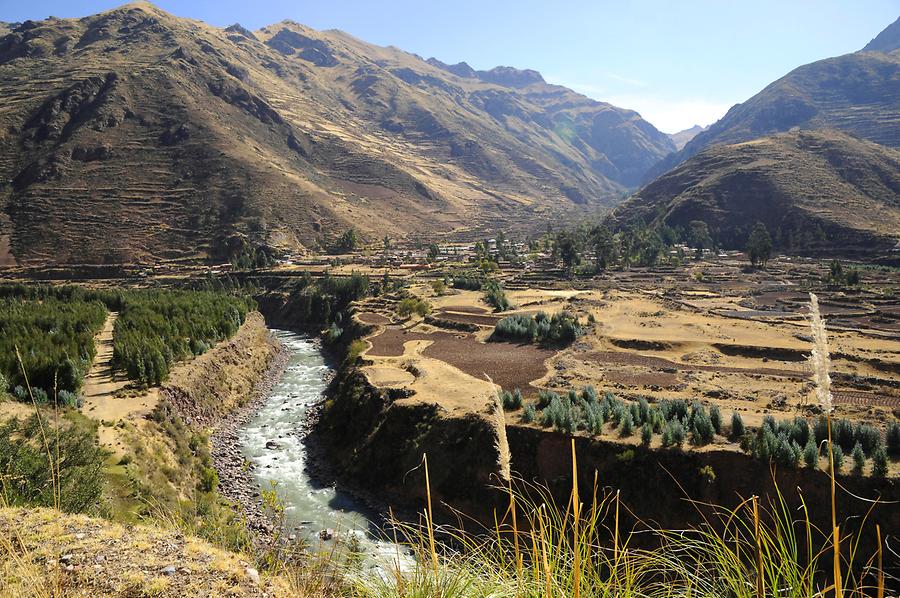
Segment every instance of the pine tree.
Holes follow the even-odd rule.
[[[866,457],[861,444],[858,442],[856,442],[851,453],[852,458],[854,463],[854,469],[856,473],[861,474],[863,471],[865,465]]]
[[[741,438],[745,433],[745,429],[744,424],[741,417],[737,412],[733,412],[731,422],[731,436],[732,440],[737,440]]]

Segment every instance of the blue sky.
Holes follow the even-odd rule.
[[[474,68],[489,68],[500,64],[540,70],[548,81],[565,85],[597,99],[634,109],[666,133],[716,120],[733,104],[744,100],[798,65],[857,50],[900,15],[900,0],[644,0],[639,2],[596,0],[441,0],[319,0],[299,1],[277,0],[158,0],[157,5],[175,14],[223,26],[236,22],[253,29],[289,18],[319,29],[338,28],[378,45],[393,45],[426,57],[434,56],[446,62],[468,61]],[[116,6],[122,2],[102,0],[0,0],[0,21],[88,15]]]

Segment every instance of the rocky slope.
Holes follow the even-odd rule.
[[[288,21],[253,32],[236,25],[223,30],[168,14],[141,2],[83,19],[54,19],[18,24],[0,42],[0,263],[110,263],[167,259],[227,259],[224,240],[238,233],[249,242],[300,251],[355,225],[366,237],[423,235],[510,226],[541,226],[544,219],[610,205],[674,147],[670,139],[633,112],[588,99],[565,88],[546,84],[538,73],[504,67],[480,72],[365,43],[339,31],[319,32]]]
[[[881,253],[890,253],[900,238],[900,152],[835,131],[799,131],[728,145],[717,145],[707,149],[645,187],[614,211],[611,218],[620,226],[661,223],[687,227],[693,219],[707,222],[715,238],[726,247],[743,248],[750,230],[758,220],[765,223],[777,247],[788,250]]]
[[[799,67],[771,84],[747,101],[732,107],[724,117],[688,142],[681,150],[663,160],[648,173],[647,181],[666,172],[706,148],[716,144],[741,142],[793,129],[839,129],[886,146],[900,147],[900,55],[898,39],[900,27],[896,21],[859,52],[822,60]]]
[[[0,509],[0,533],[7,538],[16,538],[16,542],[4,544],[0,551],[0,594],[7,596],[246,596],[297,596],[286,579],[263,577],[239,555],[219,549],[198,538],[186,536],[178,530],[116,524],[111,522],[80,515],[67,515],[48,509]]]

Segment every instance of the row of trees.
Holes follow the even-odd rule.
[[[569,312],[563,311],[556,313],[551,316],[542,311],[533,316],[522,314],[513,314],[502,319],[497,323],[491,336],[491,340],[503,340],[529,343],[533,342],[544,343],[567,343],[572,342],[582,334],[583,329],[577,318]]]
[[[788,421],[777,421],[771,416],[766,416],[761,426],[754,431],[747,431],[740,414],[732,412],[730,427],[726,430],[720,410],[715,404],[708,409],[699,402],[689,403],[683,400],[665,400],[652,405],[642,398],[637,401],[623,402],[608,392],[600,399],[593,387],[587,386],[579,392],[573,389],[563,396],[549,391],[540,391],[538,402],[525,405],[523,417],[526,422],[535,422],[569,434],[581,429],[593,435],[603,435],[605,425],[619,432],[622,437],[632,437],[641,427],[641,442],[646,445],[651,444],[654,434],[660,434],[662,447],[680,446],[688,439],[693,445],[701,446],[711,443],[718,434],[741,443],[742,449],[759,459],[793,467],[818,467],[820,456],[827,455],[828,421],[824,416],[811,423],[801,416]],[[891,423],[884,436],[872,425],[844,420],[833,420],[831,433],[834,444],[835,469],[840,471],[845,454],[850,454],[856,473],[862,473],[867,462],[871,460],[873,475],[883,477],[888,473],[888,456],[900,457],[900,424]],[[515,408],[515,404],[505,404],[509,408]]]
[[[595,272],[603,271],[614,266],[652,266],[669,259],[675,245],[686,245],[695,251],[695,257],[699,258],[705,250],[714,250],[716,246],[708,225],[702,221],[691,221],[687,227],[670,227],[664,224],[654,227],[631,227],[615,232],[603,223],[589,228],[585,227],[563,230],[552,237],[553,256],[560,261],[567,275],[572,275],[586,258],[593,259]],[[754,267],[763,267],[771,257],[773,244],[765,225],[758,221],[749,235],[746,247],[748,257]],[[686,257],[680,249],[675,252],[674,258],[679,262]]]

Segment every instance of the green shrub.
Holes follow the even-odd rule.
[[[731,421],[731,430],[730,435],[732,440],[738,440],[744,435],[745,431],[745,427],[742,418],[739,413],[733,410]]]
[[[692,443],[698,446],[702,446],[712,442],[715,432],[714,427],[704,408],[698,405],[692,412],[691,425],[691,439]]]
[[[530,403],[525,406],[523,414],[523,420],[527,423],[531,423],[535,421],[537,414],[534,404],[530,404]]]
[[[7,393],[9,389],[9,385],[6,378],[2,372],[0,372],[0,398]]]
[[[833,460],[835,472],[840,472],[843,465],[844,453],[840,445],[835,443],[833,449]]]
[[[887,451],[891,456],[900,457],[900,423],[894,422],[890,422],[887,427],[886,439]]]
[[[200,477],[198,485],[198,489],[203,492],[213,492],[218,488],[219,482],[219,478],[216,471],[213,467],[202,467],[200,473]]]
[[[431,313],[432,307],[428,301],[422,300],[414,297],[410,297],[400,301],[398,304],[397,309],[398,314],[402,317],[408,317],[414,313],[422,317]]]
[[[679,447],[683,445],[685,438],[685,431],[681,421],[674,420],[668,423],[668,431],[669,429],[672,444]]]
[[[78,395],[67,390],[60,390],[58,393],[57,400],[58,404],[64,406],[74,408],[80,408],[83,402],[82,398]]]
[[[872,475],[876,477],[886,477],[888,473],[888,462],[887,453],[884,447],[879,446],[872,453],[873,466],[872,471]]]
[[[811,435],[803,450],[803,458],[806,466],[814,469],[818,467],[818,462],[819,458],[818,449],[814,437]]]
[[[483,284],[482,289],[484,292],[484,298],[485,302],[492,306],[495,312],[507,311],[513,308],[501,286],[494,280],[489,280]]]
[[[4,477],[3,493],[8,506],[32,506],[53,507],[55,503],[54,489],[60,500],[59,507],[66,512],[85,512],[96,507],[103,491],[103,464],[106,454],[97,444],[93,431],[84,431],[72,425],[61,425],[59,429],[42,435],[40,423],[36,415],[24,420],[10,419],[0,425],[0,469]],[[42,439],[46,437],[46,446]]]
[[[652,439],[653,434],[651,426],[646,422],[641,429],[641,439],[642,445],[646,446],[650,446]]]
[[[851,452],[851,457],[854,463],[854,471],[859,474],[862,474],[865,465],[866,457],[860,442],[857,442]]]
[[[716,404],[710,407],[709,418],[713,426],[715,434],[721,434],[722,430],[722,419],[720,409]]]
[[[523,403],[523,398],[520,389],[516,388],[513,392],[505,391],[505,390],[501,392],[501,399],[504,410],[511,410],[520,408]]]
[[[632,415],[630,410],[626,410],[621,420],[620,435],[623,437],[629,437],[633,435],[634,431],[634,423]]]

